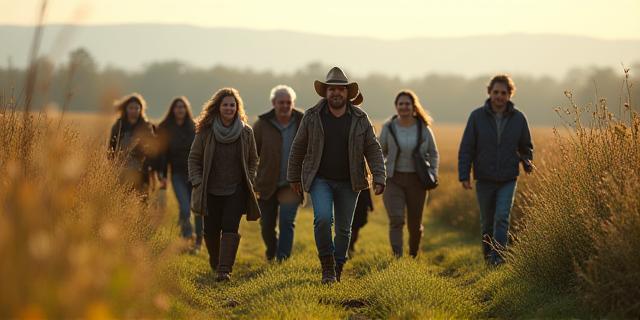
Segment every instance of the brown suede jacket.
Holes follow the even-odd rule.
[[[279,129],[271,122],[275,119],[275,112],[273,109],[259,116],[253,128],[259,159],[255,187],[259,199],[270,199],[277,191],[278,180],[280,176],[280,167],[282,148],[282,136]],[[293,109],[291,121],[295,121],[296,131],[299,126],[304,113],[297,109]]]
[[[212,167],[212,158],[215,150],[216,140],[214,136],[212,128],[206,128],[202,132],[196,133],[189,155],[188,162],[189,181],[194,185],[191,200],[191,209],[196,213],[203,215],[207,215],[207,202],[206,198],[208,179],[210,171]],[[252,128],[247,124],[243,124],[243,128],[239,139],[241,139],[242,164],[245,180],[249,194],[247,198],[247,221],[253,221],[258,220],[261,216],[253,186],[254,183],[258,159],[254,137]]]
[[[383,155],[372,124],[365,112],[348,102],[347,108],[351,115],[352,122],[348,139],[350,166],[350,177],[352,188],[356,192],[370,187],[370,179],[369,168],[373,176],[373,182],[384,186],[386,177]],[[324,133],[320,113],[323,108],[328,107],[327,101],[324,97],[313,107],[306,111],[293,143],[289,159],[287,176],[288,182],[301,182],[304,190],[308,192],[320,166],[324,144]],[[366,159],[369,170],[365,164]]]

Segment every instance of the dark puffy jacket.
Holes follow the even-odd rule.
[[[519,174],[519,165],[521,161],[528,171],[528,160],[533,160],[533,146],[530,132],[526,117],[510,101],[505,114],[505,122],[500,143],[498,143],[497,126],[488,99],[483,106],[478,108],[471,113],[464,131],[459,151],[458,159],[459,181],[470,180],[470,171],[473,166],[474,179],[479,180],[500,181],[508,181],[516,179]]]

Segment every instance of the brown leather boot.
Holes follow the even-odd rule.
[[[333,255],[326,256],[320,257],[321,266],[322,270],[322,278],[321,282],[324,284],[328,284],[333,283],[337,281],[336,277],[336,273],[335,266],[336,268],[335,260]]]
[[[220,248],[220,234],[215,235],[205,234],[204,239],[209,256],[209,261],[212,271],[216,271],[219,262]]]
[[[237,253],[238,247],[239,247],[240,235],[236,233],[222,233],[220,244],[220,254],[219,263],[217,269],[217,274],[216,281],[226,281],[230,280],[230,277]]]

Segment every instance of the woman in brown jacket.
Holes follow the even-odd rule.
[[[232,88],[223,88],[216,92],[210,100],[206,102],[200,115],[196,122],[196,135],[190,151],[188,162],[189,179],[193,186],[191,206],[193,211],[204,216],[204,238],[210,258],[210,265],[217,273],[216,281],[228,281],[235,261],[240,239],[238,232],[240,221],[243,214],[247,214],[247,220],[252,221],[259,219],[260,213],[253,187],[258,160],[255,141],[252,129],[248,124],[242,100],[237,90]]]

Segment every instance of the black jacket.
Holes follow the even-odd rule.
[[[158,137],[160,141],[159,165],[158,170],[163,177],[167,177],[168,166],[171,166],[172,174],[177,174],[188,175],[188,158],[191,146],[195,137],[195,126],[193,122],[187,120],[182,126],[170,122],[161,124],[158,130]]]
[[[152,124],[144,119],[140,118],[136,124],[132,125],[120,117],[112,127],[109,142],[109,156],[112,158],[118,155],[123,156],[125,161],[125,167],[147,173],[151,168],[152,164],[153,144],[154,144],[155,134]]]
[[[471,113],[464,131],[459,150],[458,161],[459,181],[470,180],[470,171],[473,166],[474,179],[502,182],[516,179],[519,174],[519,162],[526,166],[526,160],[533,160],[533,146],[529,127],[525,115],[516,108],[513,103],[509,102],[504,117],[505,124],[499,144],[498,142],[497,127],[488,99],[483,106],[478,108]]]

